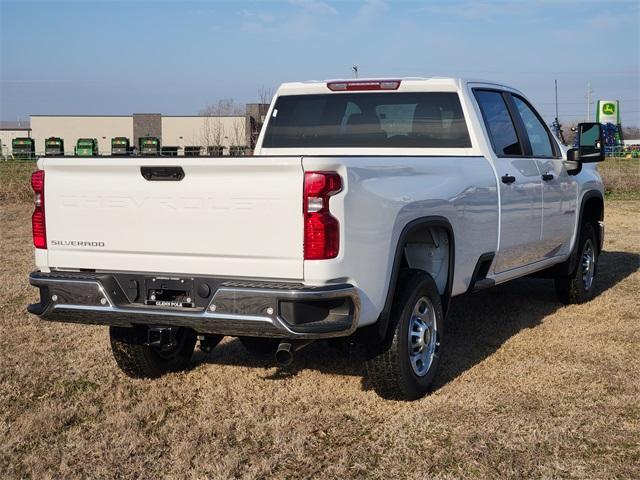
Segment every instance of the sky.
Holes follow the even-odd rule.
[[[260,89],[274,91],[281,82],[352,77],[352,65],[357,64],[361,77],[458,76],[504,82],[524,92],[549,122],[554,118],[554,79],[558,80],[559,112],[563,122],[585,121],[587,113],[587,86],[590,81],[593,99],[619,99],[623,125],[640,125],[640,0],[627,0],[431,1],[325,1],[321,0],[241,1],[59,1],[0,0],[0,120],[13,121],[35,114],[125,114],[148,112],[188,116],[219,100],[231,97],[240,103],[259,101]]]

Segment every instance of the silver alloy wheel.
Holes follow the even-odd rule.
[[[437,323],[435,315],[435,310],[430,299],[426,297],[421,297],[416,303],[413,309],[409,323],[408,335],[409,347],[409,357],[412,368],[415,374],[421,377],[426,375],[430,368],[437,353],[439,345],[437,331]]]
[[[595,273],[595,251],[592,244],[591,240],[587,240],[583,249],[581,264],[583,286],[585,290],[589,290],[592,285]]]

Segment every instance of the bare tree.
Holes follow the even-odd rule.
[[[222,147],[224,138],[228,134],[225,130],[224,121],[221,117],[230,116],[245,116],[245,106],[237,103],[234,99],[229,98],[219,100],[215,103],[206,106],[198,113],[202,116],[204,116],[201,134],[201,140],[204,147],[209,151],[209,147]],[[242,125],[235,125],[241,122],[234,121],[232,128],[232,142],[235,146],[243,144],[243,132]],[[242,124],[244,124],[244,119],[242,119]]]
[[[636,126],[623,126],[622,128],[624,139],[633,140],[640,139],[640,128]]]
[[[222,146],[225,135],[225,132],[223,120],[219,117],[205,116],[203,119],[203,124],[200,137],[202,146],[204,146],[208,152],[208,147],[218,147]]]
[[[232,133],[232,145],[237,146],[244,146],[246,142],[245,133],[245,118],[237,118],[233,120],[231,135]]]
[[[259,88],[258,92],[258,96],[259,102],[262,105],[269,105],[271,102],[275,93],[273,89],[274,88],[267,88],[263,85]]]
[[[237,103],[234,99],[221,99],[216,103],[210,104],[205,107],[198,113],[203,116],[226,116],[245,115],[245,106]]]

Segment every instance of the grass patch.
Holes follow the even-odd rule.
[[[59,391],[64,399],[78,396],[95,391],[99,386],[98,384],[83,378],[77,378],[75,379],[64,379],[58,382],[54,386],[54,390]]]
[[[608,198],[631,200],[636,200],[640,199],[640,159],[628,158],[609,157],[603,162],[598,165],[598,170],[602,176],[606,194]]]
[[[33,192],[30,185],[30,177],[33,171],[36,170],[36,162],[32,161],[0,161],[0,201],[3,203],[10,203],[31,202],[33,199]]]

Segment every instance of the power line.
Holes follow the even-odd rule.
[[[558,105],[583,105],[584,102],[580,101],[582,102],[558,102]],[[622,102],[629,102],[640,101],[640,99],[624,99],[620,98],[622,99],[616,99]],[[555,105],[555,102],[534,102],[538,105]]]
[[[577,114],[559,114],[559,118],[568,117],[580,117],[584,118],[584,113],[579,114],[575,113]],[[640,110],[635,110],[633,111],[621,111],[621,115],[625,115],[629,114],[640,113]],[[550,113],[546,112],[548,113],[541,113],[542,117],[552,118],[554,117],[554,113]]]

